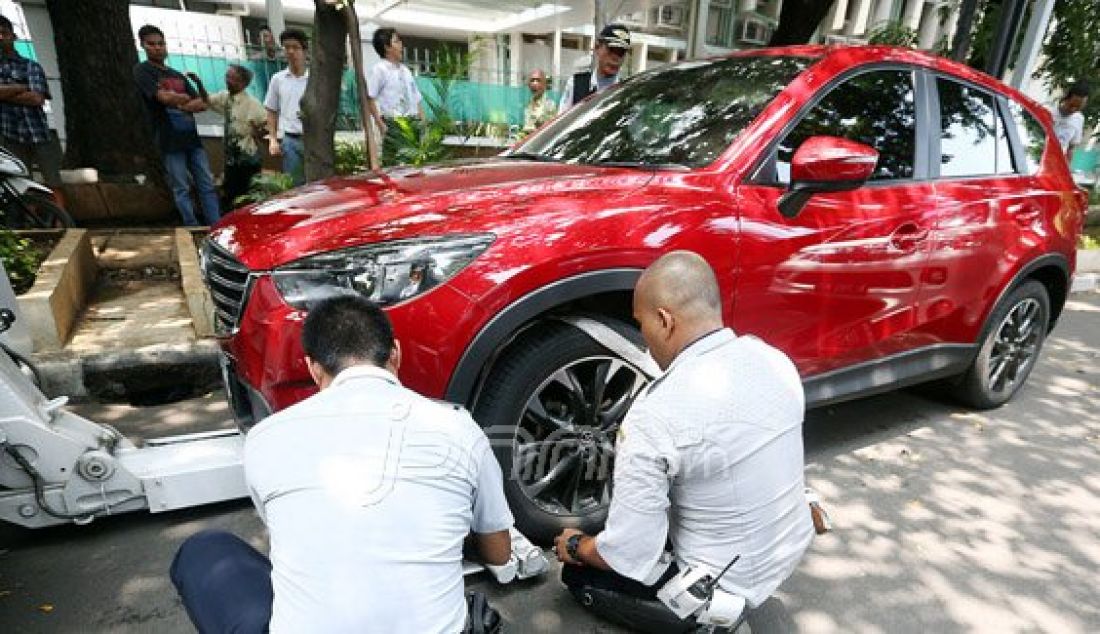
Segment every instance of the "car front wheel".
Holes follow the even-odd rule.
[[[992,409],[1004,404],[1019,390],[1034,367],[1049,327],[1050,305],[1048,292],[1040,282],[1032,280],[1022,284],[1009,293],[995,308],[983,334],[978,352],[971,367],[957,386],[956,394],[962,402],[977,409]]]
[[[603,526],[610,500],[610,481],[617,431],[632,401],[648,380],[644,373],[574,327],[558,322],[545,322],[536,326],[537,332],[514,346],[492,371],[475,408],[475,416],[488,435],[505,475],[505,491],[519,529],[535,542],[547,544],[566,526],[594,533]],[[635,342],[641,340],[637,331],[617,322],[611,326]]]

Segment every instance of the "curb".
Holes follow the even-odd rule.
[[[1078,293],[1094,291],[1100,288],[1100,273],[1088,272],[1090,273],[1080,273],[1074,276],[1071,286],[1070,293]]]
[[[94,396],[98,400],[124,400],[128,394],[145,389],[213,385],[220,384],[220,348],[215,340],[202,340],[186,344],[161,344],[129,350],[97,353],[80,356],[70,353],[42,353],[34,355],[33,360],[39,370],[42,380],[42,390],[48,397],[65,395],[77,400]]]

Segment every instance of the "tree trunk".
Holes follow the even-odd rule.
[[[102,175],[131,177],[141,172],[156,183],[163,183],[159,158],[145,109],[134,82],[132,70],[138,59],[126,0],[47,0],[46,4],[52,23],[64,98],[67,142],[64,163],[68,167],[95,167]]]
[[[303,128],[303,140],[305,147],[305,175],[308,182],[332,176],[335,172],[335,157],[334,138],[346,55],[347,25],[345,16],[323,0],[315,0],[315,25],[308,84],[300,105]]]
[[[785,0],[782,4],[778,27],[770,38],[768,46],[776,46],[807,44],[822,20],[828,13],[835,0]]]
[[[370,115],[366,79],[366,70],[363,63],[361,34],[356,11],[353,2],[345,8],[345,15],[352,58],[352,67],[355,74],[359,112],[363,127],[365,147],[367,151],[369,170],[376,170],[380,169],[379,142],[376,138],[377,128],[373,123]]]

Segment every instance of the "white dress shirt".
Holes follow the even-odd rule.
[[[303,128],[300,116],[300,102],[308,82],[308,70],[300,76],[293,75],[288,68],[278,72],[270,80],[265,98],[264,105],[267,110],[277,113],[278,117],[278,132],[280,137],[285,133],[298,135],[302,134]]]
[[[418,116],[421,95],[410,70],[404,64],[396,63],[383,59],[370,70],[367,77],[367,87],[368,97],[376,101],[380,113],[383,117],[390,118],[401,116]]]
[[[514,522],[503,493],[502,474],[485,434],[464,409],[429,400],[401,386],[393,374],[374,366],[356,366],[341,372],[327,389],[262,421],[247,434],[244,461],[247,485],[270,534],[274,598],[270,632],[377,632],[421,634],[461,632],[466,616],[462,568],[462,544],[469,532],[488,533],[509,529]]]
[[[753,336],[736,337],[730,329],[720,329],[682,350],[666,372],[639,396],[623,422],[617,447],[612,499],[605,530],[596,537],[598,554],[619,574],[651,584],[655,579],[658,561],[669,538],[679,567],[704,565],[716,574],[738,554],[740,558],[719,582],[722,589],[743,596],[752,607],[760,605],[792,573],[812,539],[813,529],[804,488],[802,430],[804,395],[799,375],[788,357]]]

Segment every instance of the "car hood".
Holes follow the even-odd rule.
[[[212,229],[209,239],[253,270],[266,270],[312,254],[371,243],[424,235],[495,231],[515,220],[551,207],[558,212],[581,207],[594,196],[609,202],[645,185],[653,176],[652,171],[503,159],[452,162],[425,168],[400,168],[349,177],[338,177],[313,183],[229,214]]]

